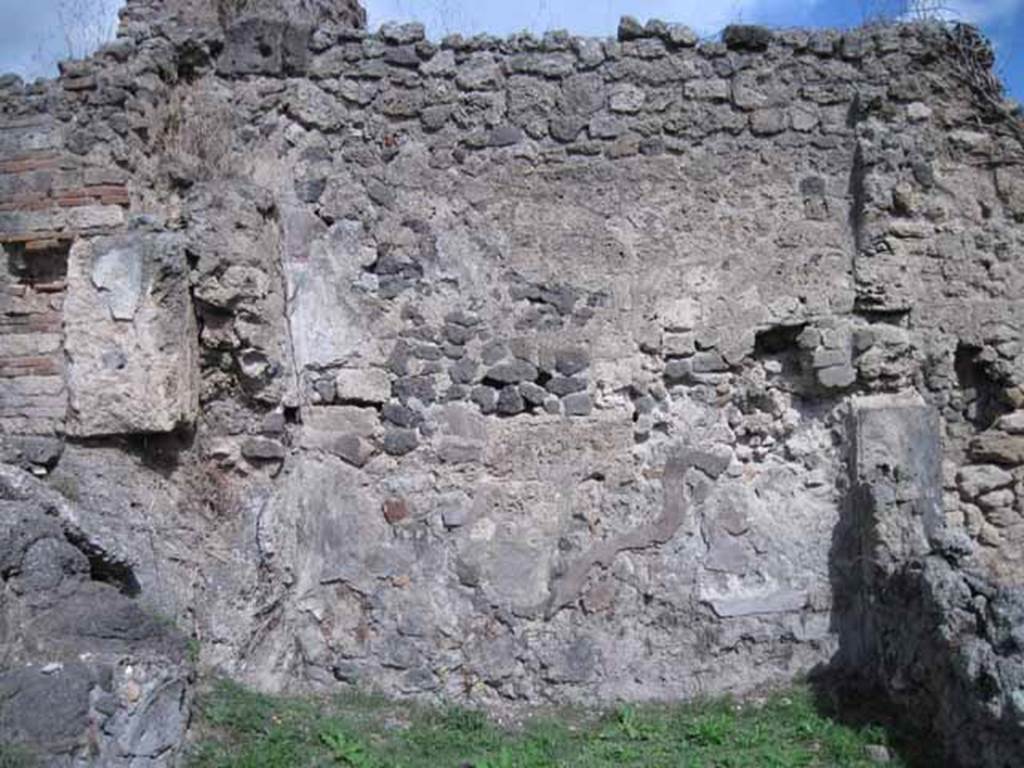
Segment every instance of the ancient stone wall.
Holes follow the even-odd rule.
[[[833,666],[838,675],[829,679],[830,694],[845,687],[854,698],[889,701],[908,726],[917,726],[927,745],[918,759],[959,766],[1011,766],[1024,754],[1024,645],[1024,593],[1019,582],[1009,584],[991,573],[963,530],[944,523],[942,513],[942,443],[935,411],[916,397],[882,395],[853,399],[850,428],[854,449],[850,464],[851,486],[848,551],[860,555],[845,587],[851,602]],[[996,474],[991,466],[983,474]]]
[[[66,290],[67,252],[75,235],[98,232],[124,224],[123,206],[129,205],[122,171],[84,168],[73,153],[65,152],[59,123],[50,115],[42,114],[7,121],[2,132],[3,171],[2,238],[6,258],[0,268],[0,281],[5,299],[0,328],[0,416],[5,434],[38,435],[27,455],[44,462],[52,456],[53,442],[44,439],[62,434],[67,408],[64,369],[62,318]]]
[[[1024,513],[1024,369],[1021,240],[1024,194],[1020,126],[991,91],[985,50],[969,30],[924,25],[872,27],[845,33],[734,27],[710,44],[680,25],[623,23],[616,41],[567,36],[427,40],[417,24],[364,32],[353,5],[336,17],[255,6],[205,15],[183,5],[136,1],[125,8],[118,40],[48,83],[1,82],[4,283],[0,423],[4,459],[33,470],[67,498],[90,545],[131,568],[139,603],[170,617],[196,640],[200,666],[278,690],[373,685],[388,693],[508,707],[520,703],[689,697],[783,683],[816,669],[874,665],[878,642],[864,605],[868,538],[862,484],[886,471],[924,477],[893,510],[922,510],[920,554],[940,553],[954,532],[994,589],[1019,584]],[[870,403],[911,403],[928,418],[908,418],[902,454],[865,414]],[[915,456],[905,471],[872,456]]]

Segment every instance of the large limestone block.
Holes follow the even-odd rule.
[[[65,308],[66,347],[70,401],[69,434],[87,436],[138,433],[165,433],[194,422],[198,396],[198,361],[196,325],[189,290],[187,262],[181,237],[168,233],[135,233],[77,241],[69,256],[67,298]]]

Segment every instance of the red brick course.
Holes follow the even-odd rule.
[[[62,375],[63,369],[62,358],[57,355],[44,356],[23,357],[0,359],[0,378],[13,378],[25,376],[57,376]]]
[[[16,314],[0,315],[0,335],[20,333],[33,333],[37,332],[46,333],[59,332],[62,327],[62,314],[56,310],[45,313],[33,314]]]
[[[35,231],[33,232],[0,232],[0,244],[14,244],[35,242],[47,240],[61,240],[66,241],[70,240],[67,234],[54,231]]]
[[[0,157],[0,175],[5,175],[3,187],[4,194],[0,194],[0,214],[37,213],[34,223],[38,226],[38,213],[51,210],[55,213],[66,209],[93,205],[130,206],[130,197],[126,184],[116,182],[118,174],[110,169],[83,169],[77,159],[50,150]],[[53,231],[35,232],[30,236],[20,230],[17,217],[8,220],[6,231],[0,231],[0,244],[55,239],[69,239],[75,232],[59,233],[64,227],[63,220],[56,217],[51,226]],[[39,171],[64,170],[50,178],[37,176]],[[90,175],[93,179],[102,183],[85,184],[81,183]],[[23,174],[37,174],[25,177],[22,183],[18,183],[18,176]],[[94,170],[92,175],[82,171]]]
[[[59,169],[61,165],[61,156],[51,153],[30,155],[16,158],[0,158],[0,173],[9,173],[14,174],[39,170]]]
[[[19,255],[16,266],[0,290],[0,340],[4,340],[4,354],[0,355],[0,432],[27,434],[61,434],[68,401],[64,383],[63,321],[62,308],[67,285],[59,266],[81,226],[90,226],[90,233],[106,227],[78,222],[112,220],[79,214],[74,209],[90,206],[129,207],[128,175],[114,167],[85,167],[79,158],[56,148],[60,138],[54,131],[48,134],[29,133],[31,143],[41,137],[48,147],[0,154],[0,243]],[[64,78],[64,88],[88,90],[96,86],[93,78]],[[0,130],[39,127],[48,130],[47,122],[22,126],[13,123],[0,125]],[[17,146],[9,139],[6,147]]]

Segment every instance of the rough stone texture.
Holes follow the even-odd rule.
[[[82,437],[123,434],[165,433],[195,422],[198,398],[198,346],[183,240],[175,234],[130,234],[79,241],[70,251],[68,269],[68,291],[65,304],[64,347],[67,358],[69,399],[68,433]]]
[[[7,245],[0,257],[0,288],[3,298],[0,320],[0,439],[5,461],[34,463],[52,452],[46,450],[39,456],[40,441],[53,441],[63,431],[67,410],[67,394],[63,351],[62,312],[66,289],[66,260],[62,249],[50,247],[37,250],[28,257],[27,249]],[[30,434],[38,436],[32,446],[10,438],[9,434]]]
[[[299,27],[315,28],[319,26],[332,25],[355,28],[365,28],[366,12],[356,0],[161,0],[159,5],[148,0],[127,0],[135,13],[145,12],[151,8],[172,19],[179,25],[188,25],[200,29],[206,28],[208,32],[219,24],[229,29],[241,22],[256,20],[260,22],[286,22]]]
[[[139,586],[128,563],[113,559],[77,526],[78,513],[61,495],[16,469],[0,465],[0,577],[3,583],[0,598],[0,736],[5,744],[22,744],[40,764],[59,768],[90,764],[128,767],[173,765],[182,753],[189,716],[192,672],[186,658],[186,638],[142,607]]]
[[[1024,752],[1024,648],[1020,646],[1024,615],[1024,591],[1019,584],[1004,585],[986,575],[963,532],[946,527],[942,512],[942,474],[938,423],[935,412],[922,403],[884,396],[856,400],[853,408],[854,456],[851,462],[853,494],[851,529],[861,538],[836,560],[856,568],[840,592],[855,608],[846,615],[840,638],[839,667],[860,671],[855,684],[862,689],[874,686],[898,703],[917,727],[934,732],[944,764],[967,766],[1012,766]],[[993,477],[989,471],[972,475]]]
[[[920,646],[935,671],[960,664],[959,648],[985,642],[1011,669],[1018,650],[989,640],[990,622],[958,624],[956,648],[939,641],[963,605],[922,576],[889,593],[889,576],[915,564],[1008,595],[1024,580],[1024,346],[1021,129],[990,88],[987,51],[967,29],[917,25],[874,27],[843,34],[733,27],[721,43],[701,43],[684,27],[624,20],[616,41],[561,36],[425,40],[418,24],[367,31],[261,9],[203,25],[180,6],[134,0],[124,8],[118,42],[49,83],[0,90],[0,241],[6,258],[0,326],[0,447],[74,501],[81,531],[131,567],[145,597],[199,639],[202,664],[272,690],[373,685],[390,694],[501,707],[542,702],[688,697],[786,682],[817,667],[895,671],[904,660],[880,652],[890,598],[936,605],[917,635],[893,635],[894,649]],[[966,765],[995,765],[1015,736],[972,750],[988,726],[972,702],[946,753]],[[983,690],[973,683],[918,686],[949,710]],[[936,543],[953,541],[969,555],[974,579]],[[994,697],[1012,701],[1015,671],[1005,672]],[[103,257],[124,241],[147,258]],[[869,622],[858,584],[881,606]],[[96,353],[125,337],[124,358]],[[107,374],[76,376],[80,358]],[[1010,627],[1016,613],[1000,608],[993,621]]]

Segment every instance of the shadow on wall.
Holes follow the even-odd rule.
[[[946,528],[942,508],[941,439],[936,412],[919,401],[888,396],[854,398],[848,429],[849,475],[842,515],[834,533],[830,562],[834,599],[832,627],[839,637],[839,649],[830,664],[811,675],[819,706],[837,719],[858,724],[875,723],[886,727],[903,761],[910,766],[949,766],[1003,768],[1019,765],[1024,748],[1024,658],[1019,629],[1024,625],[1024,589],[996,586],[981,575],[971,557],[972,543]]]

